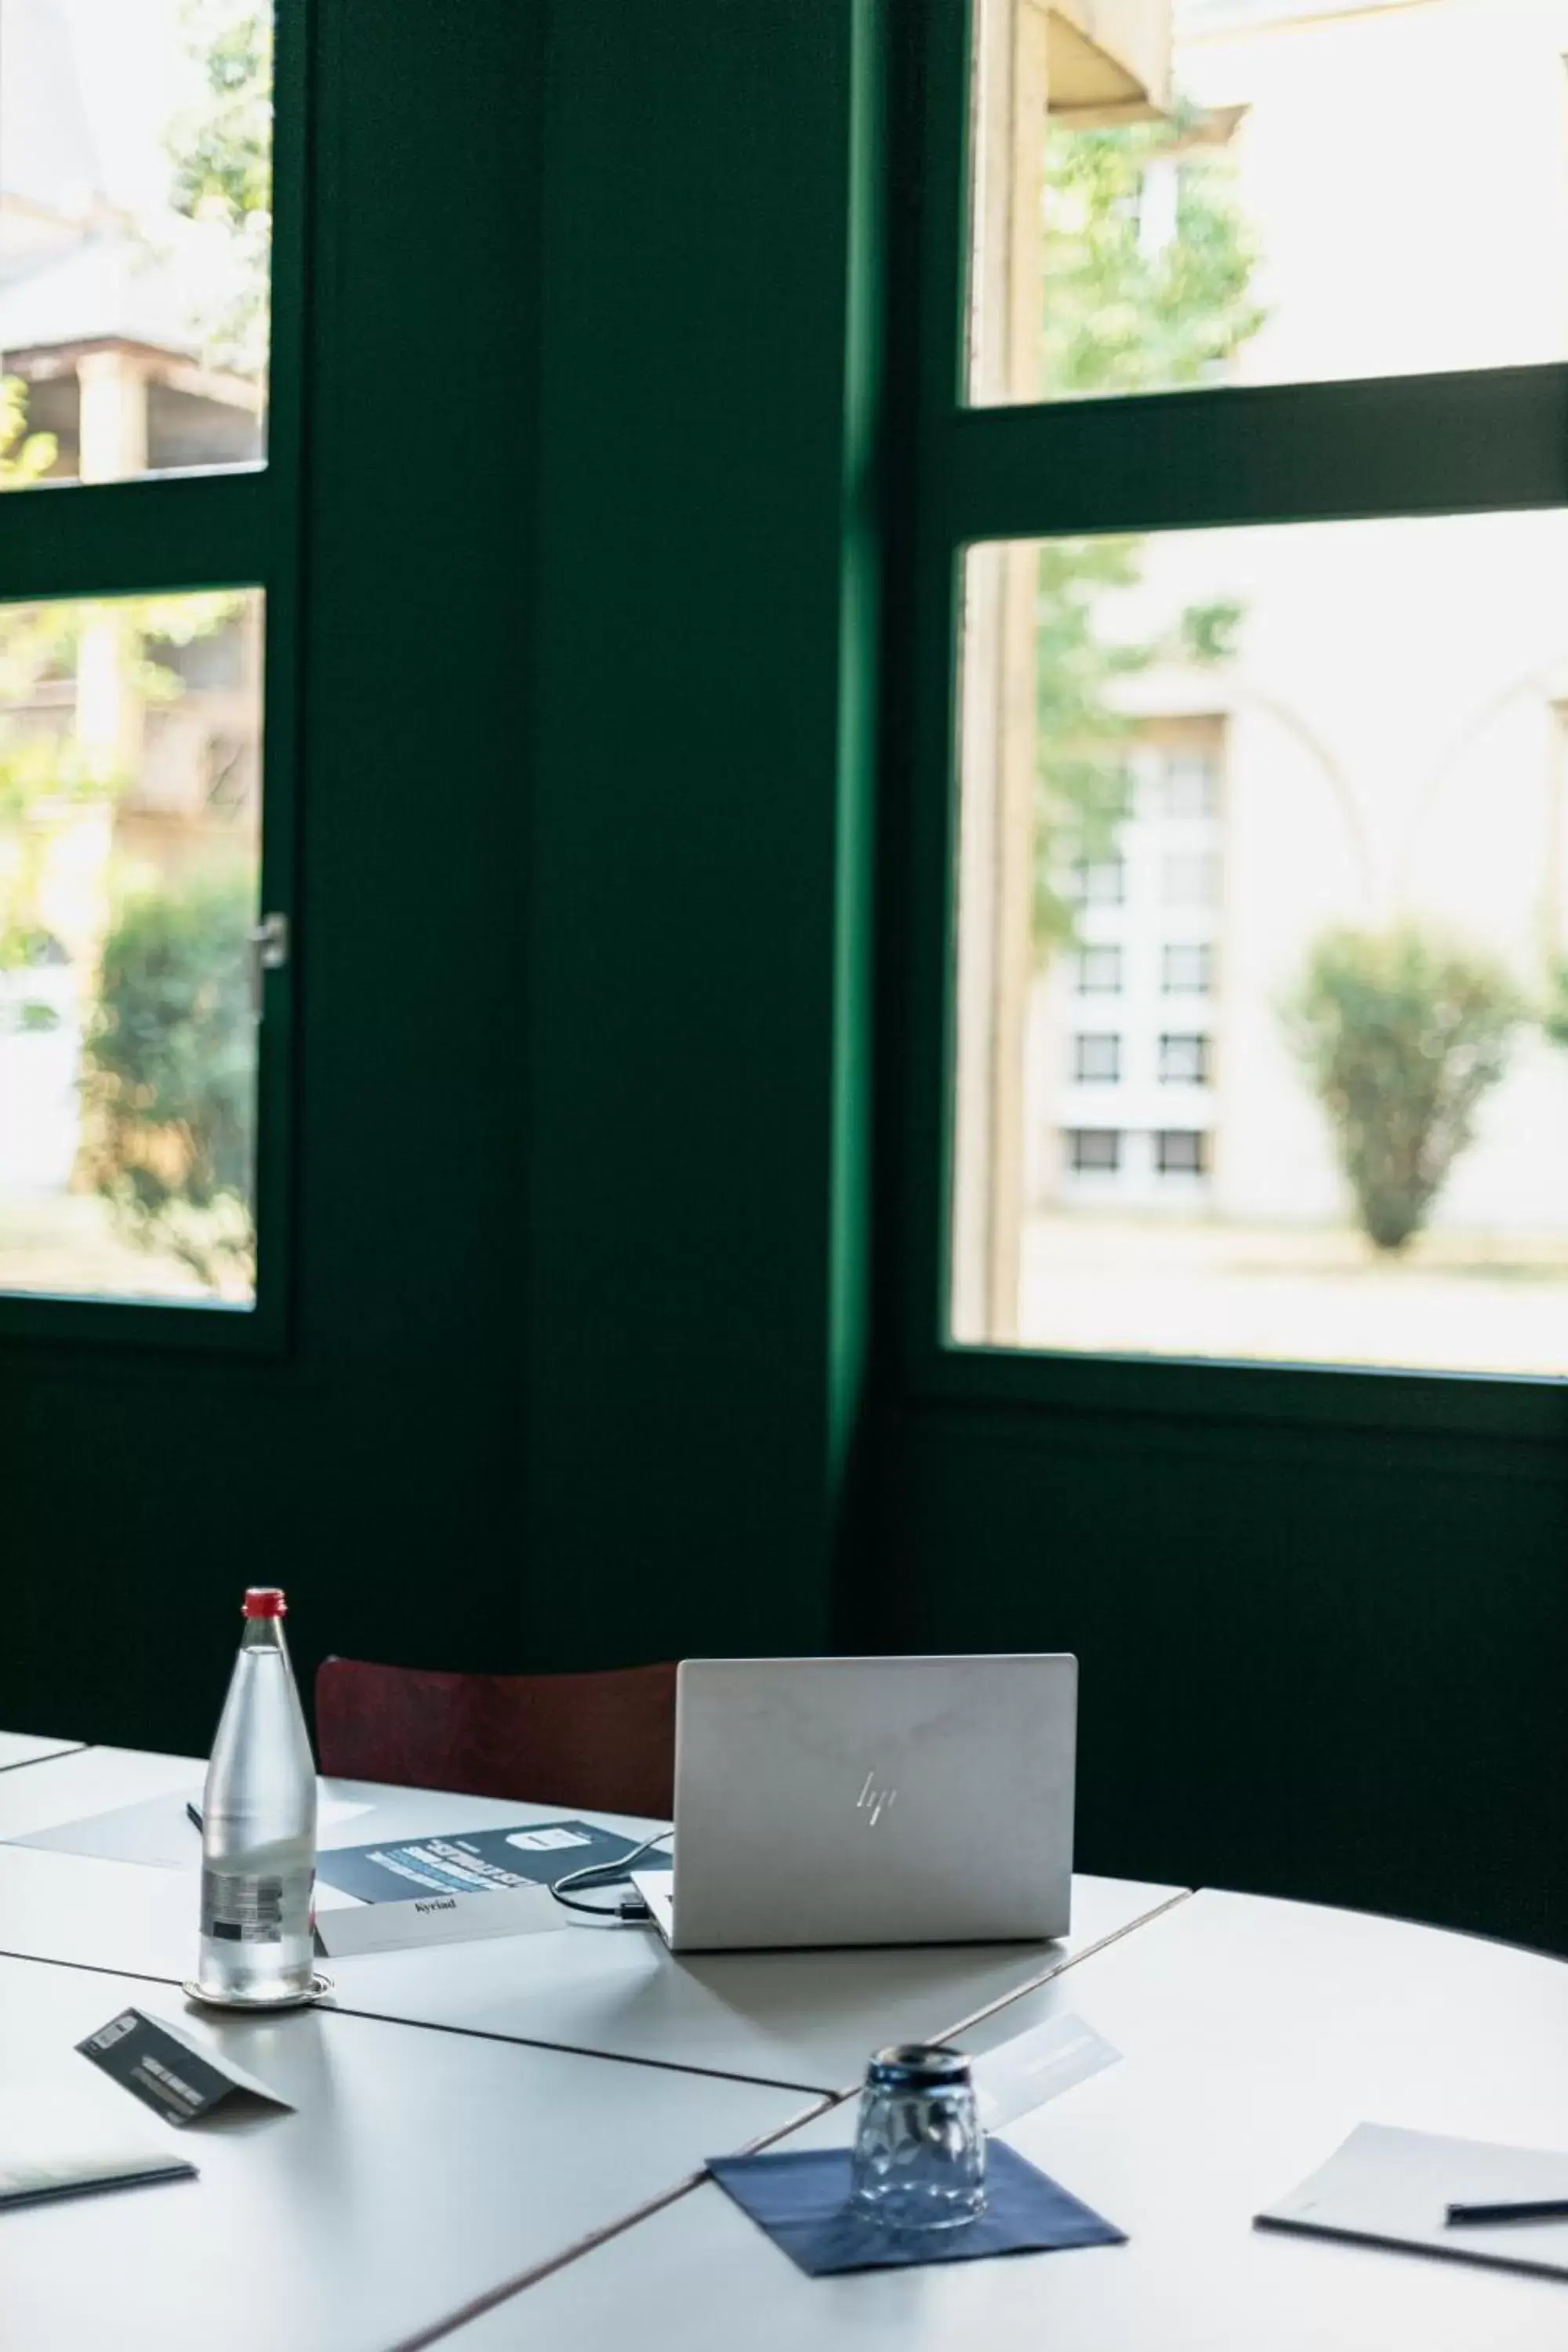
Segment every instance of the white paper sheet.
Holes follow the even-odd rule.
[[[1364,2242],[1462,2261],[1568,2278],[1568,2221],[1450,2227],[1445,2219],[1448,2203],[1494,2203],[1568,2199],[1568,2155],[1431,2135],[1363,2122],[1329,2161],[1283,2200],[1256,2216],[1258,2226]],[[1564,2310],[1564,2341],[1568,2344],[1568,2310]]]

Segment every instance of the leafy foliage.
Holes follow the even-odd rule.
[[[1264,321],[1249,293],[1257,256],[1217,151],[1194,143],[1199,118],[1187,107],[1164,121],[1087,131],[1051,127],[1046,139],[1042,387],[1048,397],[1130,393],[1202,383],[1214,375]],[[1034,936],[1041,958],[1071,939],[1075,917],[1059,882],[1064,860],[1110,856],[1128,798],[1127,761],[1134,730],[1116,709],[1116,684],[1163,657],[1214,664],[1232,657],[1243,613],[1229,600],[1184,613],[1172,643],[1118,643],[1101,635],[1098,616],[1107,596],[1138,585],[1140,541],[1123,538],[1052,541],[1040,549],[1037,615],[1037,765],[1035,793]],[[1142,215],[1150,172],[1177,174],[1173,234],[1161,245],[1145,237]]]
[[[176,208],[193,217],[216,206],[232,227],[269,207],[271,197],[270,146],[271,11],[237,0],[188,0],[184,14],[187,47],[203,64],[207,88],[205,110],[182,118],[170,138],[175,162],[173,198]]]
[[[1197,143],[1203,119],[1191,105],[1180,105],[1168,120],[1095,131],[1051,128],[1046,148],[1044,378],[1054,395],[1125,394],[1198,384],[1220,376],[1228,359],[1263,324],[1265,313],[1251,300],[1250,287],[1258,256],[1229,187],[1221,151]],[[1152,239],[1145,233],[1152,182],[1161,173],[1175,174],[1173,235]]]
[[[1103,859],[1113,854],[1129,793],[1127,753],[1132,730],[1115,708],[1110,694],[1117,679],[1145,667],[1152,656],[1147,647],[1106,644],[1097,631],[1097,613],[1107,593],[1136,584],[1138,543],[1124,537],[1048,541],[1040,547],[1036,618],[1036,744],[1033,918],[1037,953],[1043,955],[1071,941],[1075,909],[1061,889],[1065,859]]]
[[[1568,1046],[1568,962],[1558,962],[1550,974],[1546,1002],[1541,1014],[1541,1025],[1551,1042],[1560,1046]]]
[[[74,608],[64,604],[10,605],[0,610],[0,972],[34,964],[41,950],[37,902],[44,845],[20,824],[37,802],[47,797],[57,804],[79,796],[86,785],[80,761],[73,749],[46,735],[26,733],[6,713],[33,700],[42,680],[65,674],[74,656]],[[53,436],[26,431],[26,386],[16,377],[0,377],[0,491],[29,487],[46,475],[58,454]]]
[[[256,1042],[250,990],[249,929],[255,919],[249,875],[220,872],[198,876],[181,889],[149,890],[121,907],[105,945],[99,1003],[85,1042],[83,1087],[89,1135],[86,1169],[125,1236],[144,1248],[172,1252],[219,1294],[243,1295],[254,1283],[253,1114]]]
[[[205,86],[202,102],[175,120],[164,140],[172,168],[171,198],[174,210],[222,238],[227,250],[225,275],[236,291],[221,310],[201,321],[208,359],[258,377],[265,370],[269,326],[269,266],[272,217],[272,119],[273,42],[271,8],[249,0],[184,0],[184,26],[187,47],[201,68]]]
[[[117,799],[132,781],[89,756],[73,731],[40,729],[25,716],[39,700],[42,688],[65,684],[76,677],[83,641],[95,628],[113,627],[121,672],[146,708],[176,702],[183,690],[179,678],[152,654],[158,645],[185,645],[220,630],[240,608],[240,599],[226,591],[195,594],[16,605],[0,608],[0,972],[32,962],[43,925],[41,913],[51,824],[32,822],[42,806],[54,823],[68,810]]]
[[[0,375],[0,491],[29,486],[42,478],[55,462],[58,448],[54,436],[42,433],[26,433],[26,384],[18,378]]]
[[[1293,1044],[1333,1129],[1338,1155],[1365,1234],[1379,1250],[1396,1253],[1422,1228],[1460,1154],[1472,1140],[1477,1107],[1505,1073],[1512,1034],[1524,1011],[1509,974],[1492,960],[1409,922],[1382,932],[1337,928],[1321,935],[1310,951],[1304,978],[1285,1009]]]

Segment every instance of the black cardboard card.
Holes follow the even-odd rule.
[[[195,2040],[167,2021],[152,2018],[132,2007],[76,2046],[79,2053],[169,2123],[182,2126],[207,2115],[223,2103],[239,2095],[287,2110],[291,2105],[243,2069],[197,2044]]]
[[[0,2208],[197,2177],[195,2165],[150,2144],[150,2127],[134,2116],[113,2108],[93,2083],[50,2079],[0,2088]]]

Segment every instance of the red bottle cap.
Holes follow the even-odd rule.
[[[242,1612],[247,1619],[280,1617],[288,1613],[284,1591],[277,1588],[250,1588],[246,1591]]]

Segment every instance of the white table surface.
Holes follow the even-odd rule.
[[[147,1799],[200,1788],[206,1766],[197,1759],[103,1747],[84,1747],[33,1763],[25,1769],[0,1775],[0,1840],[10,1840],[69,1823],[88,1816]]]
[[[1118,2049],[1121,2061],[1013,2126],[1005,2135],[1029,2158],[1131,2233],[1126,2246],[810,2281],[710,2184],[703,2185],[458,2330],[452,2352],[530,2352],[616,2344],[634,2306],[645,2352],[1561,2352],[1568,2340],[1568,2285],[1379,2250],[1255,2231],[1250,2218],[1314,2170],[1360,2120],[1549,2148],[1568,2147],[1568,1965],[1482,1942],[1374,1918],[1205,1891],[993,2019],[967,2042],[976,2051],[1054,2015],[1074,2013]],[[843,2105],[790,2137],[789,2147],[847,2143],[854,2110]]]
[[[32,1764],[72,1750],[81,1743],[55,1738],[0,1731],[0,1772]]]
[[[341,2006],[381,2016],[706,2069],[833,2094],[858,2083],[869,2051],[890,2042],[936,2038],[1072,1964],[1180,1896],[1180,1890],[1080,1876],[1074,1883],[1074,1933],[1054,1944],[674,1956],[652,1927],[600,1929],[589,1925],[559,1934],[331,1962]]]
[[[339,2007],[384,2019],[731,2074],[819,2093],[842,2091],[858,2079],[868,2050],[889,2041],[934,2037],[1010,1999],[1179,1898],[1176,1889],[1083,1876],[1075,1881],[1073,1934],[1058,1944],[673,1957],[653,1928],[601,1927],[566,1916],[558,1933],[330,1961]],[[183,1808],[202,1780],[200,1761],[91,1749],[17,1776],[41,1781],[31,1806],[7,1810],[5,1782],[0,1778],[0,1839],[29,1841],[0,1844],[0,1950],[177,1981],[191,1972],[199,1840]],[[369,1803],[371,1811],[326,1830],[322,1847],[563,1818],[563,1809],[327,1780],[321,1789],[331,1801]],[[581,1817],[635,1833],[655,1825],[589,1811]]]
[[[86,2086],[109,2123],[191,2158],[201,2178],[0,2212],[0,2346],[19,2352],[391,2352],[675,2188],[710,2155],[772,2133],[804,2111],[799,2095],[747,2084],[310,2011],[269,2020],[211,2021],[173,1994],[82,1969],[0,1959],[0,2090],[39,2079]],[[295,2103],[292,2116],[259,2110],[174,2131],[78,2055],[73,2045],[132,2003],[184,2024]]]

